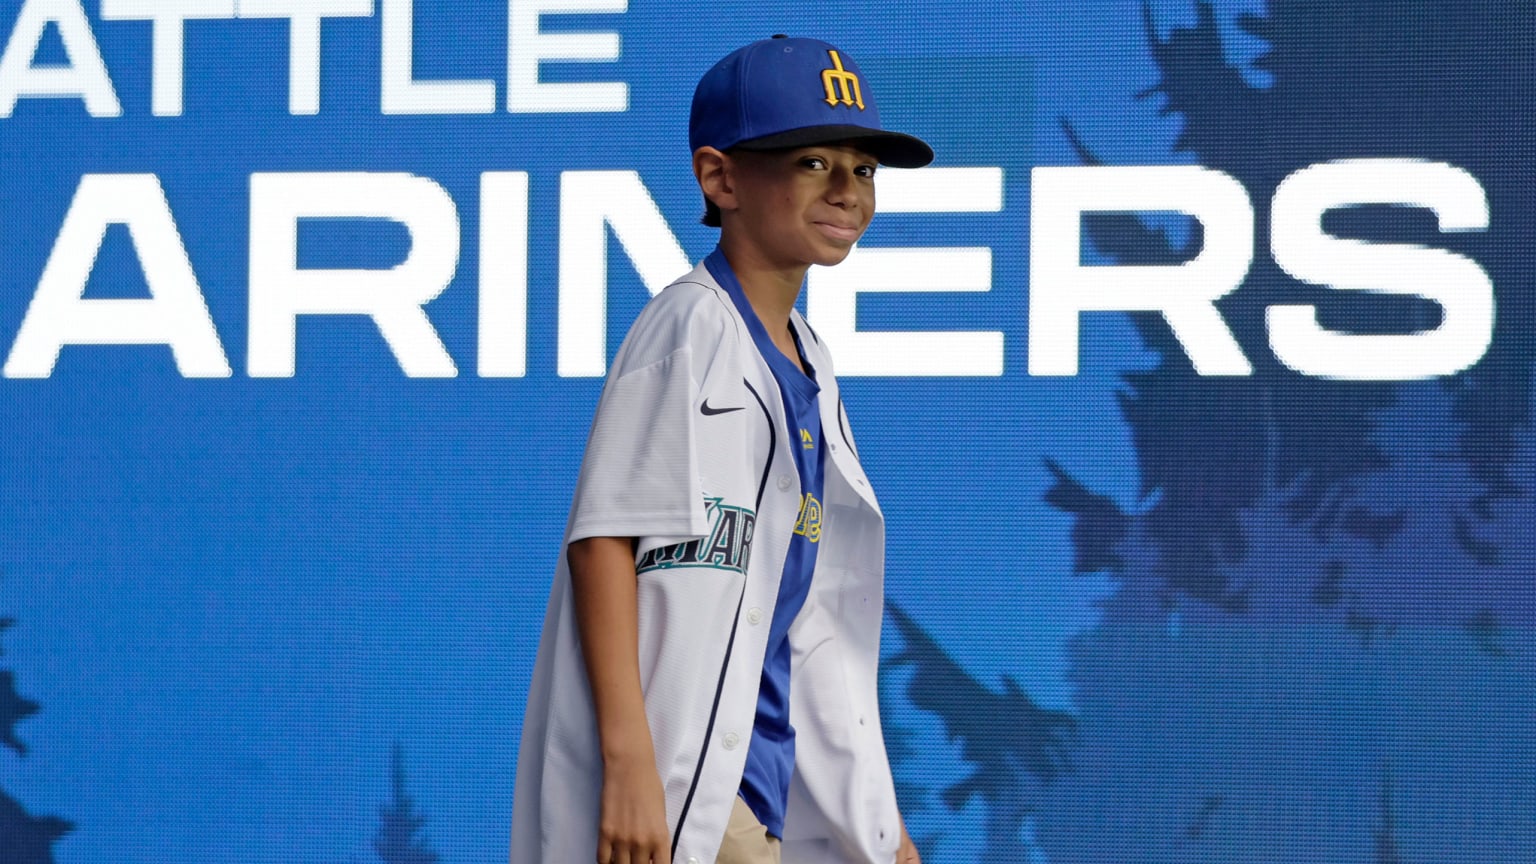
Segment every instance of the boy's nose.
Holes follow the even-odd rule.
[[[862,192],[851,170],[838,168],[829,172],[827,198],[828,202],[843,206],[851,206],[862,203],[861,198]]]

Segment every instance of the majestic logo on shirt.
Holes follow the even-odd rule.
[[[643,555],[637,565],[637,572],[684,567],[706,567],[746,573],[755,525],[755,512],[745,508],[723,505],[719,497],[705,499],[706,509],[711,521],[711,530],[704,537],[673,545],[650,550]]]
[[[810,494],[806,493],[802,497],[799,515],[793,533],[805,536],[809,542],[815,543],[819,542],[822,524],[822,503]]]
[[[801,443],[804,449],[815,449],[815,442],[814,437],[810,431],[804,427],[799,430]]]
[[[848,106],[856,106],[861,112],[865,108],[857,75],[844,69],[840,56],[836,50],[829,50],[832,68],[822,70],[821,77],[825,93],[825,101],[830,106],[841,104]]]

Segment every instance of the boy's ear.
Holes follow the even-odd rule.
[[[729,156],[715,147],[703,146],[693,152],[693,168],[696,179],[704,196],[722,210],[736,210],[735,187],[733,172],[734,167]]]

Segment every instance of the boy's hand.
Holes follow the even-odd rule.
[[[633,760],[618,760],[605,764],[596,864],[670,864],[670,836],[665,809],[664,791],[652,757]]]
[[[921,864],[918,852],[903,823],[901,827],[901,837],[895,864]]]

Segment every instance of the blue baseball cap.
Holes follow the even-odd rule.
[[[935,157],[929,145],[914,136],[882,129],[874,97],[856,62],[835,47],[818,40],[777,35],[737,49],[714,65],[701,79],[693,97],[689,127],[690,151],[707,145],[720,149],[770,150],[840,142],[853,144],[875,156],[883,164],[901,168],[922,167]]]

